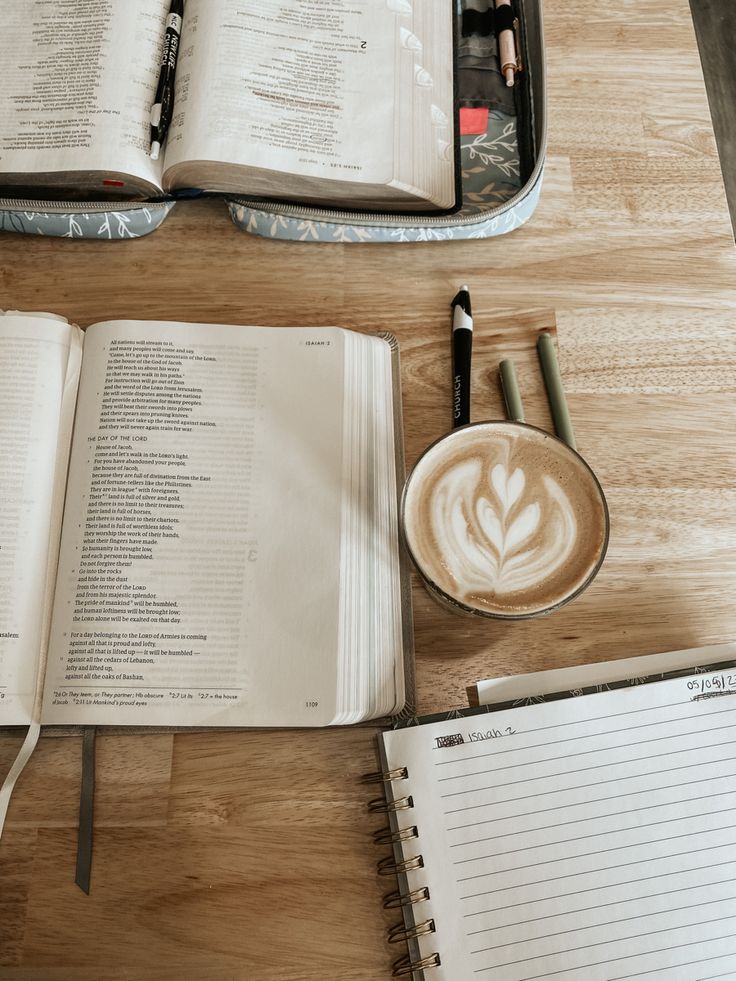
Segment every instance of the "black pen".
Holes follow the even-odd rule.
[[[464,284],[451,302],[453,311],[452,338],[453,370],[453,428],[467,424],[470,420],[470,384],[473,326],[470,297],[468,287]]]
[[[150,155],[153,160],[158,159],[162,145],[165,139],[173,116],[174,84],[179,44],[181,34],[184,2],[180,0],[172,0],[166,23],[160,73],[154,103],[150,112],[151,134],[151,146]]]

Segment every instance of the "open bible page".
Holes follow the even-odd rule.
[[[178,68],[174,118],[165,152],[165,186],[200,186],[239,193],[319,197],[325,182],[344,182],[358,196],[362,185],[370,185],[379,197],[382,189],[400,186],[416,194],[421,176],[421,197],[441,198],[444,208],[454,202],[453,166],[436,131],[444,126],[444,139],[452,142],[452,3],[415,0],[416,14],[410,4],[392,4],[382,0],[354,3],[343,0],[263,0],[255,5],[238,0],[187,0]],[[422,64],[422,59],[438,58],[438,49],[446,52],[435,80]],[[425,47],[411,29],[426,30]]]
[[[123,725],[316,725],[329,723],[336,714],[342,467],[343,332],[336,329],[280,329],[120,322],[92,326],[87,333],[44,702],[43,722]]]
[[[81,332],[71,325],[50,318],[10,315],[0,316],[0,372],[3,380],[0,395],[0,505],[0,725],[28,725],[32,720],[36,679],[42,667],[54,586],[55,563],[61,530],[61,513],[81,351]]]
[[[49,185],[65,184],[103,191],[102,175],[129,175],[154,191],[160,186],[161,164],[150,159],[149,115],[157,83],[159,58],[168,3],[164,0],[68,0],[64,4],[49,0],[0,0],[0,20],[3,26],[3,81],[0,93],[0,182],[5,184],[42,183]]]
[[[408,778],[394,787],[395,796],[411,795],[413,807],[397,814],[398,827],[417,826],[419,838],[405,846],[406,855],[422,854],[425,867],[407,874],[410,889],[428,886],[431,898],[415,912],[435,921],[436,933],[420,940],[422,955],[439,952],[442,964],[434,973],[441,981],[536,981],[563,978],[567,981],[622,981],[635,978],[677,981],[736,975],[736,863],[732,847],[735,808],[736,668],[578,697],[410,728],[383,735],[388,768],[408,767]]]

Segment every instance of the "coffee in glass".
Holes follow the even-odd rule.
[[[488,617],[520,619],[544,615],[566,604],[588,586],[599,569],[606,552],[609,530],[608,510],[601,486],[582,456],[554,436],[521,422],[480,422],[455,429],[431,445],[420,458],[407,479],[402,502],[402,528],[409,553],[425,585],[435,596],[458,611]]]

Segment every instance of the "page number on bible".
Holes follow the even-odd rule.
[[[319,704],[318,700],[306,700],[305,703],[305,707],[308,708],[316,708],[320,705]]]

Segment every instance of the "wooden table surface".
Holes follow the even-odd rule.
[[[218,202],[185,202],[152,237],[129,243],[73,242],[7,235],[0,239],[0,307],[57,311],[82,324],[119,317],[282,325],[335,323],[361,329],[389,328],[401,339],[407,462],[449,425],[449,300],[459,284],[469,282],[475,315],[474,419],[502,414],[494,365],[511,350],[518,359],[530,422],[549,423],[532,350],[537,329],[556,322],[561,363],[581,449],[606,488],[612,516],[611,549],[598,579],[582,598],[548,619],[503,625],[469,622],[442,611],[414,587],[419,709],[424,713],[465,703],[465,685],[479,678],[707,644],[736,638],[736,373],[736,258],[687,0],[548,0],[546,7],[550,104],[548,165],[539,208],[529,223],[512,235],[484,242],[375,246],[307,245],[258,240],[234,229]],[[37,981],[124,979],[221,981],[381,981],[398,952],[384,941],[392,917],[381,910],[372,817],[358,776],[374,766],[372,727],[345,730],[100,736],[92,891],[89,898],[73,885],[80,767],[79,738],[43,739],[18,785],[0,845],[0,979]],[[0,773],[5,773],[19,746],[17,736],[0,737]]]

